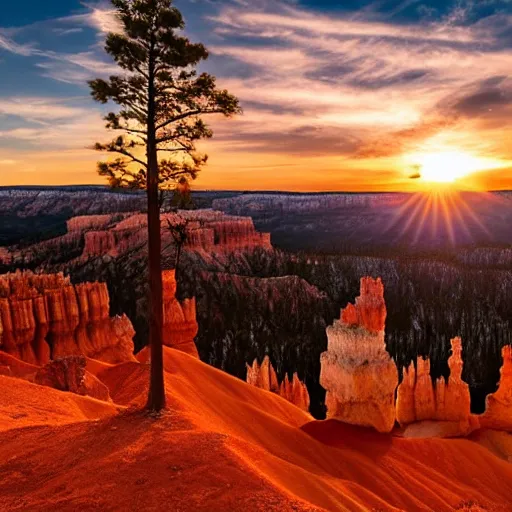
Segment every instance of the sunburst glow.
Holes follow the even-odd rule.
[[[480,169],[480,161],[468,154],[457,152],[445,152],[441,153],[427,154],[423,156],[420,162],[421,169],[420,170],[421,176],[424,181],[433,182],[446,183],[453,182],[462,177],[477,171]]]
[[[414,168],[418,170],[418,174],[422,182],[433,183],[442,183],[449,184],[477,172],[502,167],[503,163],[493,159],[479,157],[463,151],[450,151],[428,152],[416,153],[409,156],[407,160],[413,163]]]
[[[481,196],[441,187],[442,188],[433,188],[426,192],[422,192],[411,195],[397,210],[389,225],[387,230],[390,236],[396,237],[397,243],[413,233],[413,246],[419,242],[428,242],[431,247],[437,247],[447,240],[454,246],[462,239],[486,238],[491,235],[471,203],[479,203]],[[486,195],[487,200],[491,197]]]

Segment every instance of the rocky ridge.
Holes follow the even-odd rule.
[[[109,256],[117,257],[135,250],[145,251],[147,239],[147,217],[145,213],[127,213],[79,216],[66,220],[67,234],[33,245],[24,251],[16,247],[4,248],[0,255],[0,261],[6,264],[27,263],[31,261],[37,261],[39,256],[57,248],[72,247],[74,252],[82,248],[78,258],[79,262],[85,262],[92,258]],[[212,253],[255,248],[271,249],[270,234],[256,231],[252,218],[231,216],[212,210],[193,210],[176,213],[161,213],[162,239],[163,247],[175,245],[170,226],[185,226],[186,236],[185,249],[207,253]]]

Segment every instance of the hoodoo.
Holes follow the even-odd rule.
[[[356,298],[355,305],[349,304],[341,313],[341,319],[327,329],[328,349],[321,355],[321,368],[320,383],[327,390],[326,401],[328,418],[335,418],[351,424],[373,427],[380,432],[390,432],[393,428],[395,420],[395,390],[398,384],[398,373],[394,362],[386,350],[384,335],[386,312],[384,297],[384,289],[381,279],[361,278],[360,296]]]
[[[403,373],[403,380],[397,391],[396,417],[401,426],[416,422],[427,421],[447,422],[454,424],[450,431],[461,435],[466,434],[477,427],[477,419],[471,416],[469,385],[462,380],[463,361],[461,355],[462,351],[461,338],[455,338],[451,341],[452,353],[448,361],[450,372],[449,378],[445,381],[442,377],[433,382],[430,373],[430,359],[417,358],[416,369],[413,362]]]
[[[198,325],[196,319],[196,305],[195,298],[186,299],[180,303],[175,297],[177,284],[174,270],[163,271],[163,297],[164,301],[163,336],[163,343],[167,346],[182,351],[199,358],[198,352],[195,344],[194,339],[198,332]]]
[[[279,383],[276,371],[273,367],[268,356],[265,356],[260,367],[256,358],[252,366],[246,365],[247,369],[247,373],[246,382],[261,389],[275,393],[298,407],[305,412],[309,412],[310,398],[306,385],[300,380],[297,373],[294,373],[291,382],[286,374],[283,382]]]
[[[109,313],[109,297],[106,283],[87,283],[72,285],[69,278],[61,274],[35,274],[28,271],[0,275],[0,350],[30,364],[44,365],[51,359],[73,355],[81,355],[111,363],[134,361],[133,351],[134,347],[132,339],[134,331],[130,320],[125,316],[110,318]]]
[[[480,418],[480,422],[483,427],[507,431],[512,432],[512,346],[509,345],[502,348],[503,364],[500,373],[501,375],[498,390],[494,393],[488,396],[486,400],[486,411]]]

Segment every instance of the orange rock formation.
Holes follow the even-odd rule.
[[[478,421],[472,417],[470,410],[470,398],[469,385],[462,380],[463,361],[461,355],[462,347],[460,338],[456,338],[451,341],[452,353],[448,361],[450,375],[447,381],[441,377],[433,384],[430,374],[430,363],[428,359],[418,358],[415,370],[414,363],[404,370],[403,380],[397,391],[396,417],[401,426],[415,422],[424,421],[433,421],[457,423],[459,428],[450,430],[463,436],[478,427]]]
[[[287,374],[281,383],[279,383],[277,375],[272,365],[268,356],[265,356],[260,367],[256,358],[252,366],[246,365],[247,369],[247,373],[246,382],[261,389],[275,393],[298,407],[305,412],[309,411],[310,400],[307,388],[303,382],[298,378],[298,374],[294,373],[291,383]]]
[[[110,397],[108,388],[92,374],[86,371],[87,362],[85,356],[70,356],[63,358],[51,361],[37,371],[35,375],[34,383],[63,391],[67,391],[84,396],[90,396],[99,400],[106,401],[110,401]]]
[[[94,229],[103,229],[110,225],[115,218],[123,218],[130,214],[116,214],[115,216],[110,214],[103,215],[86,215],[73,217],[66,222],[68,232],[77,231],[84,231]]]
[[[199,358],[194,339],[198,332],[198,325],[196,319],[196,305],[195,298],[186,299],[180,303],[176,298],[176,286],[175,270],[163,271],[163,297],[164,301],[163,336],[163,342],[166,346],[177,349]]]
[[[328,349],[321,355],[321,368],[320,383],[327,390],[326,401],[328,418],[335,418],[351,424],[373,427],[380,432],[390,432],[393,428],[395,420],[394,394],[398,383],[398,373],[394,362],[386,350],[384,338],[384,329],[386,314],[383,285],[380,279],[367,278],[361,278],[360,296],[356,300],[355,305],[350,305],[341,312],[341,319],[327,329]]]
[[[503,364],[500,373],[501,375],[498,390],[494,393],[488,396],[486,400],[486,411],[480,418],[480,424],[484,427],[512,432],[512,346],[509,345],[502,348]]]
[[[67,221],[67,234],[35,244],[22,251],[18,247],[0,248],[0,261],[6,263],[27,262],[41,254],[63,251],[63,247],[72,247],[74,251],[79,249],[84,240],[83,249],[78,261],[85,261],[91,258],[107,256],[117,257],[129,251],[144,250],[147,245],[147,216],[142,213],[121,213],[116,214],[81,216],[73,217]],[[218,211],[208,210],[192,210],[161,214],[162,238],[164,246],[171,246],[175,243],[169,230],[169,224],[186,223],[187,239],[185,246],[188,250],[221,253],[237,250],[246,250],[255,248],[272,249],[270,234],[257,232],[251,218],[231,216]]]
[[[241,217],[234,217],[210,210],[196,210],[177,213],[161,214],[162,232],[162,238],[172,244],[172,238],[169,232],[169,224],[187,222],[187,236],[186,247],[193,250],[221,251],[257,247],[271,249],[270,234],[257,232],[251,218]],[[143,214],[125,214],[119,217],[108,215],[72,218],[68,222],[68,232],[84,232],[85,244],[82,259],[106,255],[117,256],[129,250],[144,246],[146,239],[147,216]]]
[[[145,365],[130,363],[107,367],[96,375],[109,389],[114,404],[35,385],[19,379],[0,375],[0,509],[39,512],[51,510],[75,512],[79,510],[168,510],[193,511],[338,512],[350,510],[465,512],[489,511],[504,512],[512,510],[512,466],[506,459],[507,453],[494,437],[481,440],[407,439],[378,433],[334,421],[312,421],[309,415],[271,393],[262,391],[178,351],[164,347],[166,394],[169,411],[156,421],[131,408],[144,406],[147,396],[150,369]]]
[[[378,333],[385,330],[385,322],[387,313],[384,298],[384,287],[381,279],[362,278],[361,281],[360,296],[356,298],[355,305],[349,304],[341,313],[341,319],[342,323],[350,327],[361,327],[372,333]]]
[[[27,363],[41,365],[45,364],[52,358],[83,354],[89,357],[113,363],[134,360],[132,339],[134,332],[130,321],[127,316],[109,318],[109,298],[106,283],[86,283],[73,286],[68,278],[61,274],[35,274],[30,272],[0,275],[0,349]]]

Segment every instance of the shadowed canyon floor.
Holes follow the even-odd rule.
[[[481,431],[472,439],[405,439],[343,424],[336,421],[314,422],[311,416],[276,395],[248,385],[181,352],[165,348],[165,359],[168,411],[158,421],[138,411],[145,402],[149,367],[137,362],[111,365],[90,360],[86,368],[108,386],[114,404],[38,386],[16,378],[0,376],[0,511],[174,510],[178,511],[271,510],[365,510],[506,511],[512,509],[512,466],[508,461],[511,445],[509,434]]]

